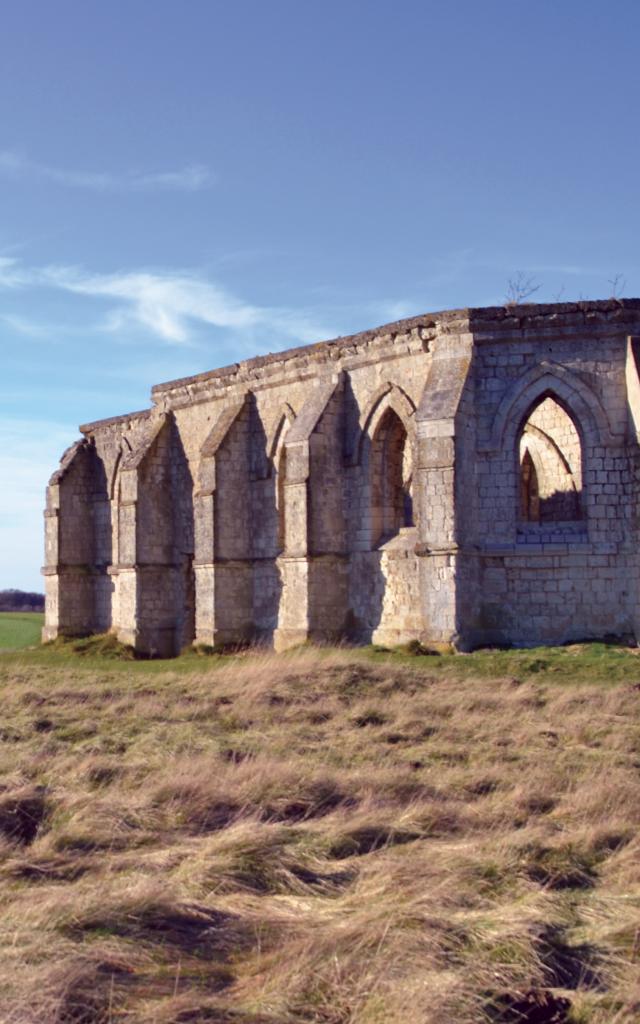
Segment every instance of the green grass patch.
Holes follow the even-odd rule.
[[[355,694],[367,686],[365,666],[371,663],[408,667],[434,680],[475,680],[490,683],[497,678],[510,678],[514,685],[531,681],[541,684],[576,685],[580,684],[609,685],[640,682],[640,655],[638,649],[615,643],[585,642],[560,647],[516,649],[479,649],[469,654],[443,653],[433,657],[430,650],[425,657],[405,647],[388,649],[370,646],[337,648],[354,665],[360,664],[365,674],[361,679],[357,667],[343,682],[343,687]],[[169,671],[174,675],[189,675],[238,661],[248,667],[264,658],[266,651],[260,647],[225,653],[188,648],[179,657],[170,659],[136,659],[132,650],[109,634],[79,639],[63,639],[39,646],[43,616],[35,613],[0,613],[0,655],[4,668],[14,664],[52,667],[67,665],[94,671],[102,666],[141,676]],[[313,652],[319,664],[332,659],[336,653],[336,648],[307,646],[304,650]],[[283,665],[294,662],[304,651],[297,648],[281,656]]]
[[[405,647],[387,651],[372,646],[361,648],[363,656],[374,661],[387,661],[424,667],[425,673],[435,678],[468,679],[491,679],[511,677],[515,683],[534,680],[543,683],[612,683],[640,681],[640,664],[638,650],[621,643],[608,643],[597,641],[571,644],[563,646],[515,649],[479,649],[469,654],[443,654],[438,657],[419,657],[414,650],[408,653]]]
[[[17,612],[1,612],[0,617],[0,649],[19,649],[31,646],[39,643],[44,617],[43,613]]]

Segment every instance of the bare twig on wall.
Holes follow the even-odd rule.
[[[527,277],[524,272],[520,271],[514,277],[509,279],[507,285],[507,290],[505,298],[505,305],[509,306],[518,305],[522,303],[533,294],[539,290],[540,286],[533,277]]]

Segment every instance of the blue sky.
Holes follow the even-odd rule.
[[[503,302],[508,280],[520,271],[540,284],[536,300],[608,297],[617,274],[623,295],[640,295],[638,172],[640,149],[638,122],[640,5],[626,0],[483,0],[394,0],[325,0],[321,5],[289,0],[126,0],[23,0],[4,6],[0,39],[0,397],[0,587],[41,588],[42,511],[46,481],[81,422],[148,406],[150,385],[256,354],[357,330],[426,310]]]

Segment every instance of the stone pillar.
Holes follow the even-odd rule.
[[[460,644],[464,626],[460,619],[460,576],[468,571],[464,563],[463,508],[473,502],[473,485],[467,486],[465,482],[473,463],[473,449],[464,435],[465,425],[473,423],[473,410],[467,387],[472,351],[472,334],[443,335],[435,340],[433,357],[423,395],[416,416],[417,456],[416,486],[418,537],[416,552],[419,558],[421,602],[424,623],[423,634],[425,641]]]
[[[150,423],[148,433],[139,446],[122,460],[120,475],[120,497],[118,511],[119,562],[118,567],[118,618],[114,626],[119,640],[135,647],[138,652],[151,656],[169,657],[177,653],[179,618],[177,578],[179,568],[176,562],[174,531],[174,501],[171,466],[172,451],[171,420],[162,413]]]
[[[223,410],[201,450],[199,485],[194,501],[196,614],[195,643],[214,646],[246,642],[252,638],[253,570],[251,559],[249,512],[250,506],[249,476],[250,460],[250,399],[246,397]]]
[[[217,641],[215,633],[215,609],[214,562],[215,558],[213,536],[214,512],[214,493],[201,490],[194,496],[194,522],[195,556],[194,565],[196,602],[195,625],[195,644],[214,646]],[[215,470],[211,464],[211,476],[215,480]]]
[[[138,479],[137,466],[131,464],[133,459],[126,459],[121,466],[119,503],[117,508],[118,526],[118,563],[117,567],[118,581],[118,611],[115,625],[118,638],[121,642],[136,647],[138,646],[138,623],[139,615],[137,549],[137,513]]]
[[[283,650],[310,640],[331,642],[340,639],[345,631],[348,596],[348,567],[346,551],[346,532],[343,502],[342,378],[338,375],[320,384],[290,429],[286,441],[286,474],[284,486],[285,520],[285,548],[278,560],[282,586],[278,625],[274,638],[275,650]]]
[[[59,470],[52,476],[47,491],[47,501],[45,513],[45,563],[43,570],[45,581],[45,623],[42,635],[43,642],[60,636],[87,636],[96,630],[96,586],[103,573],[96,565],[96,507],[103,507],[105,495],[98,489],[103,486],[104,474],[94,448],[86,439],[77,442],[64,453]]]
[[[305,642],[309,637],[309,559],[308,526],[309,520],[308,491],[309,458],[308,441],[299,440],[286,444],[286,474],[283,491],[285,528],[284,533],[284,553],[277,559],[282,581],[282,592],[279,611],[278,626],[274,636],[274,646],[276,650],[283,650]],[[295,423],[288,433],[295,431]]]

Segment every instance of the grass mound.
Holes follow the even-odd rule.
[[[111,633],[106,633],[77,638],[69,637],[60,637],[50,642],[48,646],[66,653],[82,657],[97,658],[124,661],[133,661],[136,656],[133,647],[123,644]]]
[[[625,651],[586,646],[560,652],[485,652],[460,658],[303,649],[285,657],[261,654],[157,664],[115,659],[105,637],[0,659],[3,720],[0,747],[0,1007],[8,1024],[351,1024],[630,1024],[638,1020],[640,969],[637,952],[640,897],[640,816],[637,658]]]

